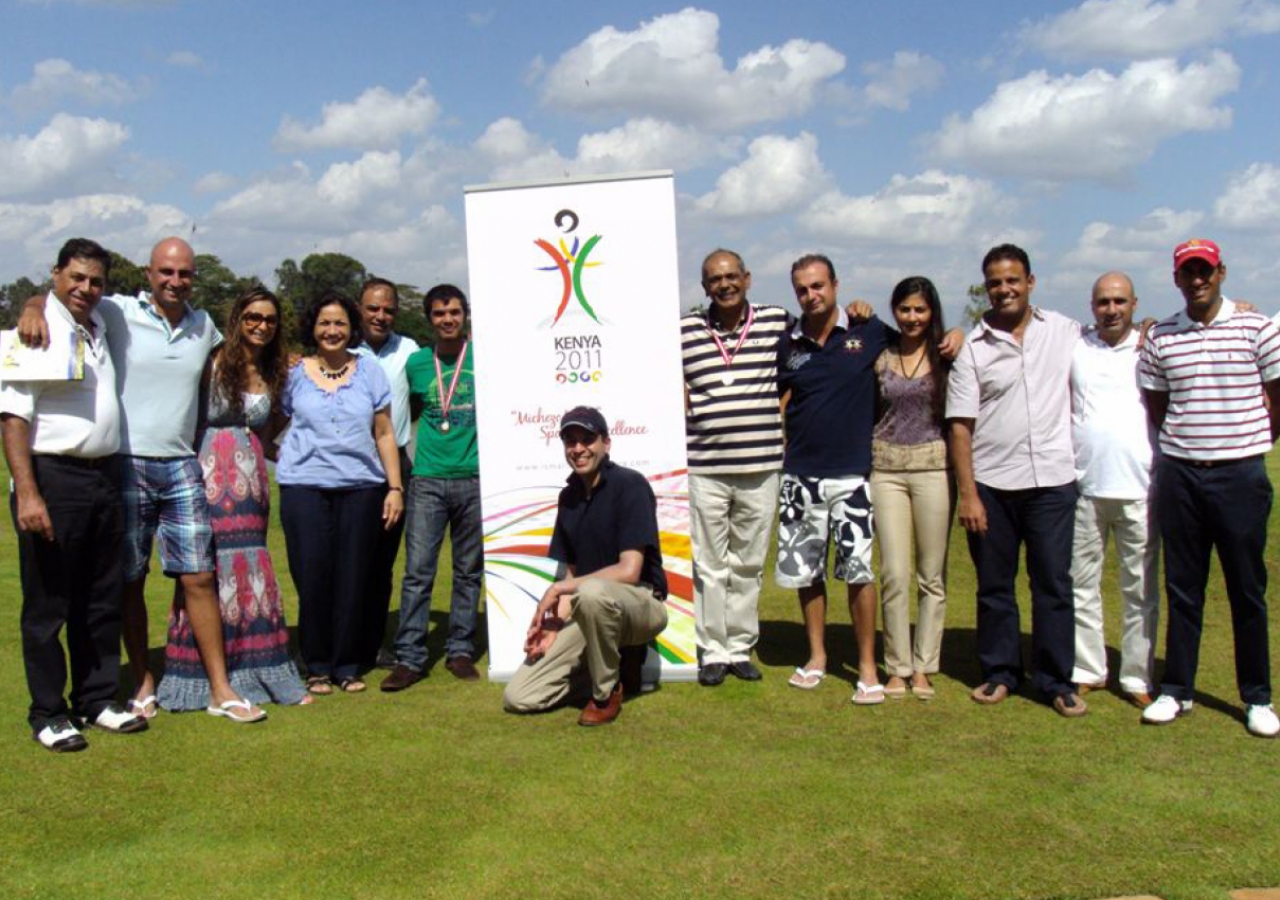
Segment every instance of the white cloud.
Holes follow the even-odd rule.
[[[137,197],[120,194],[86,194],[77,197],[44,203],[0,203],[0,270],[6,273],[6,279],[24,275],[44,275],[53,263],[58,249],[69,238],[82,236],[90,238],[136,261],[143,260],[151,245],[163,236],[189,232],[190,217],[177,207],[161,204],[150,204]]]
[[[488,178],[498,181],[611,173],[667,168],[689,170],[713,159],[730,157],[738,144],[737,138],[716,138],[693,128],[649,118],[633,119],[614,129],[585,134],[579,138],[575,157],[565,158],[549,143],[528,131],[520,121],[508,117],[493,121],[473,147],[489,165]]]
[[[479,28],[484,27],[492,23],[496,17],[496,10],[491,9],[482,12],[476,11],[468,12],[467,17],[469,23],[474,27]]]
[[[109,166],[119,148],[129,139],[130,131],[126,126],[102,119],[81,118],[59,113],[35,136],[0,137],[0,197],[36,197],[51,193],[66,195],[85,190],[102,189],[104,181],[115,181]]]
[[[730,72],[718,52],[719,18],[713,13],[690,8],[657,17],[630,31],[620,31],[610,26],[601,29],[561,56],[548,71],[543,84],[542,101],[549,107],[585,112],[606,111],[652,116],[710,127],[734,127],[801,115],[813,105],[820,86],[844,69],[845,57],[824,43],[793,39],[779,47],[764,46],[741,57]]]
[[[1225,227],[1236,229],[1273,231],[1280,227],[1280,167],[1267,163],[1254,163],[1243,172],[1232,177],[1222,194],[1218,198],[1214,207],[1214,218]]]
[[[1165,59],[1134,63],[1117,76],[1101,69],[1053,78],[1042,69],[1005,83],[966,120],[953,115],[930,140],[932,151],[939,159],[964,162],[993,174],[1023,176],[1054,181],[1080,179],[1105,181],[1119,179],[1152,156],[1160,142],[1181,133],[1226,128],[1232,123],[1231,109],[1213,105],[1238,87],[1241,71],[1229,54],[1215,51],[1207,60],[1179,68],[1174,60]]]
[[[38,109],[56,106],[69,100],[91,105],[122,104],[136,99],[138,92],[127,80],[115,74],[77,69],[71,62],[57,57],[36,62],[31,81],[13,88],[11,101],[15,107],[26,109]]]
[[[395,94],[380,86],[367,89],[352,103],[336,102],[324,104],[319,125],[308,126],[288,116],[283,119],[274,141],[276,148],[285,151],[301,151],[341,147],[364,149],[387,149],[395,145],[403,136],[421,134],[434,122],[440,111],[440,105],[431,94],[426,79],[419,79],[405,94]]]
[[[807,131],[792,139],[776,135],[766,135],[753,140],[749,146],[747,159],[724,172],[717,180],[715,189],[697,200],[696,207],[700,212],[732,217],[766,216],[797,210],[829,186],[831,180],[818,155],[818,139]]]
[[[204,65],[202,58],[193,52],[183,50],[173,52],[168,55],[165,61],[168,65],[187,68],[198,68]]]
[[[827,192],[809,206],[800,223],[806,230],[822,239],[847,245],[852,241],[864,241],[882,245],[940,246],[986,239],[980,235],[985,230],[1001,228],[1011,207],[990,182],[931,169],[914,176],[894,175],[887,185],[874,194],[850,197],[836,191]]]
[[[384,152],[372,151],[366,153],[355,162],[334,164],[325,172],[316,185],[316,192],[319,199],[349,211],[357,209],[371,197],[391,194],[401,185],[401,156],[399,151]]]
[[[1079,7],[1027,26],[1022,33],[1023,40],[1030,46],[1055,58],[1068,59],[1110,58],[1131,59],[1148,59],[1179,54],[1189,49],[1219,44],[1230,35],[1268,33],[1280,30],[1280,5],[1271,0],[1086,0]]]
[[[865,64],[861,69],[869,80],[863,92],[866,105],[872,108],[879,107],[902,111],[908,110],[912,95],[936,88],[941,82],[945,69],[941,63],[929,56],[912,51],[897,51],[889,62],[874,62]]]
[[[240,181],[235,176],[219,171],[214,171],[205,174],[195,181],[192,187],[193,192],[197,194],[222,193],[237,186]]]
[[[1176,210],[1162,206],[1152,211],[1130,226],[1120,226],[1104,221],[1093,221],[1084,226],[1075,247],[1063,256],[1061,264],[1063,269],[1077,269],[1094,278],[1111,269],[1144,269],[1158,259],[1162,261],[1171,254],[1173,247],[1192,236],[1194,231],[1203,220],[1203,213],[1193,210]]]

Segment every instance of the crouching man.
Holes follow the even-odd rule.
[[[561,418],[560,435],[572,474],[561,492],[548,556],[562,563],[568,574],[548,587],[536,609],[525,642],[526,659],[504,691],[504,706],[510,712],[537,712],[555,707],[589,686],[590,697],[578,721],[584,727],[611,723],[620,713],[625,681],[628,694],[639,690],[640,669],[648,642],[662,632],[668,622],[664,601],[668,589],[662,566],[654,491],[640,473],[615,464],[609,459],[610,441],[606,422],[597,408],[576,407]]]

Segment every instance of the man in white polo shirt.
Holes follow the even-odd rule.
[[[1280,721],[1272,708],[1266,595],[1267,577],[1265,548],[1273,492],[1263,459],[1280,431],[1280,332],[1271,320],[1255,312],[1243,312],[1220,292],[1227,273],[1218,246],[1209,240],[1190,240],[1174,250],[1174,281],[1185,301],[1185,309],[1155,325],[1145,345],[1139,375],[1152,423],[1159,431],[1161,458],[1157,468],[1157,512],[1164,545],[1168,615],[1165,669],[1158,699],[1142,713],[1144,724],[1167,724],[1192,710],[1211,549],[1216,549],[1226,584],[1235,641],[1235,670],[1249,733],[1265,738],[1280,735]]]
[[[239,697],[227,678],[221,616],[215,588],[212,534],[201,467],[194,451],[200,383],[210,353],[223,339],[207,314],[188,305],[195,276],[194,252],[187,242],[173,236],[156,243],[145,271],[151,290],[135,296],[115,295],[104,297],[99,309],[107,324],[109,348],[115,368],[121,415],[120,452],[115,465],[125,512],[123,639],[136,689],[129,708],[148,719],[156,715],[155,679],[148,667],[148,620],[144,592],[153,540],[158,536],[163,571],[180,582],[188,615],[210,685],[209,713],[240,723],[264,720],[266,713]],[[43,300],[28,301],[18,327],[27,342],[44,342]]]
[[[1094,283],[1091,304],[1097,331],[1085,333],[1075,345],[1071,366],[1072,430],[1077,485],[1080,495],[1076,507],[1071,571],[1075,610],[1075,666],[1071,680],[1085,689],[1104,689],[1108,677],[1101,588],[1102,565],[1108,536],[1114,533],[1118,562],[1122,612],[1120,689],[1129,700],[1142,709],[1149,705],[1156,630],[1159,616],[1158,541],[1150,498],[1154,435],[1137,381],[1140,335],[1132,320],[1138,302],[1131,279],[1121,272],[1107,272]]]
[[[399,293],[395,284],[387,279],[374,277],[366,281],[362,287],[359,303],[363,341],[353,352],[375,358],[387,376],[392,391],[391,414],[402,473],[411,472],[412,464],[407,449],[411,439],[410,391],[406,370],[408,359],[420,348],[413,339],[396,333],[393,329],[399,310]],[[395,666],[394,653],[383,650],[383,646],[393,585],[393,572],[405,526],[406,516],[400,518],[391,528],[380,531],[376,555],[370,567],[370,580],[366,594],[365,620],[360,652],[361,669]]]
[[[57,352],[67,353],[78,342],[83,348],[83,378],[63,381],[11,381],[0,384],[0,426],[13,485],[10,502],[19,538],[19,563],[23,595],[21,622],[24,661],[31,698],[28,717],[36,741],[54,753],[84,750],[88,744],[68,714],[108,731],[129,734],[147,729],[146,719],[125,712],[114,700],[119,676],[122,515],[119,494],[106,466],[119,445],[120,420],[113,363],[106,344],[107,325],[97,311],[110,267],[110,255],[95,242],[78,238],[64,243],[53,271],[53,289],[47,297],[49,338]],[[58,636],[65,625],[71,665],[70,706],[66,700],[67,662]]]

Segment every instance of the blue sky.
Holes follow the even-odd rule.
[[[0,0],[6,52],[0,59],[0,282],[43,272],[66,237],[88,235],[141,262],[158,237],[195,230],[194,244],[237,270],[268,279],[280,260],[317,251],[349,252],[375,273],[424,288],[441,280],[467,284],[462,187],[492,181],[672,168],[676,172],[682,303],[698,302],[700,258],[717,245],[740,250],[754,274],[753,300],[791,306],[788,264],[803,252],[824,251],[836,262],[842,298],[865,297],[882,309],[895,281],[917,273],[934,278],[953,317],[987,247],[1009,239],[1031,251],[1039,303],[1084,317],[1092,279],[1112,267],[1131,272],[1144,310],[1159,316],[1179,307],[1169,274],[1171,247],[1189,237],[1213,237],[1224,247],[1229,292],[1274,313],[1280,281],[1280,0],[1088,0],[1084,2],[882,3],[592,3],[246,2],[239,0]]]

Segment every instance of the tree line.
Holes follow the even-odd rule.
[[[340,253],[319,253],[306,256],[301,263],[286,258],[275,270],[275,292],[281,301],[284,335],[291,344],[297,344],[295,328],[298,312],[326,290],[336,290],[358,300],[361,286],[374,275],[358,260]],[[225,324],[227,311],[238,295],[259,283],[255,277],[238,275],[213,254],[197,254],[195,260],[197,273],[190,302],[193,307],[207,311],[220,328]],[[432,334],[422,310],[423,292],[413,285],[397,283],[400,299],[400,312],[396,321],[396,331],[412,338],[424,347],[433,343]],[[24,276],[0,286],[0,328],[13,328],[25,302],[30,296],[46,294],[53,283],[48,275],[39,283]],[[143,267],[110,249],[112,264],[107,293],[134,295],[149,288]]]

